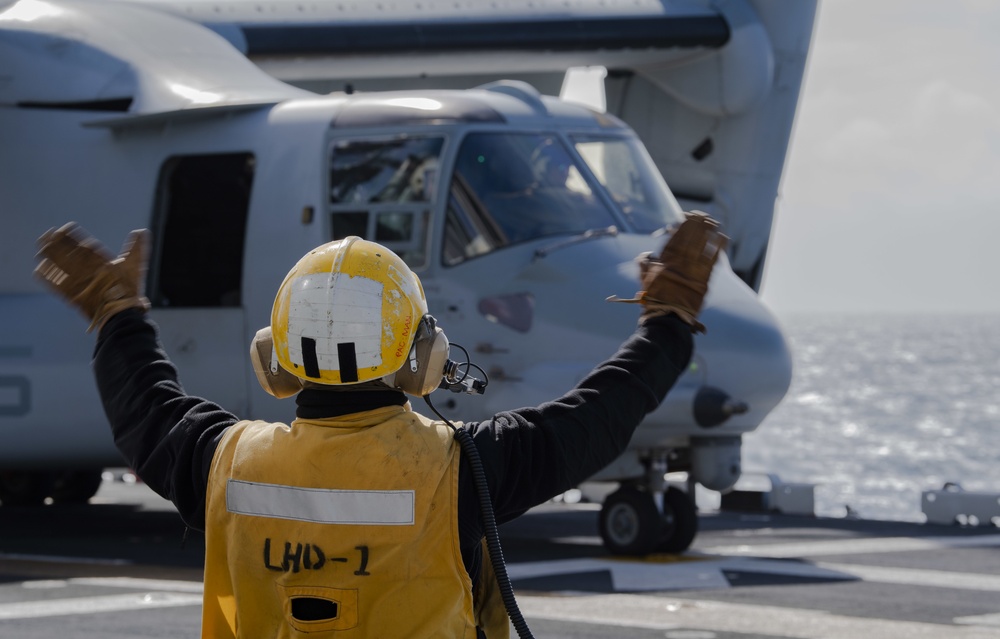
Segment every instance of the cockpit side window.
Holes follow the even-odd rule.
[[[507,246],[555,235],[581,233],[593,229],[614,226],[615,220],[610,210],[593,192],[567,148],[554,135],[538,133],[503,133],[484,132],[468,134],[460,145],[449,189],[442,260],[445,265],[453,265]]]
[[[587,164],[593,174],[606,189],[627,220],[630,229],[648,234],[683,219],[681,209],[645,149],[638,140],[629,138],[591,138],[579,136],[574,140],[577,151]]]
[[[415,271],[426,267],[430,217],[437,190],[439,158],[445,140],[440,136],[419,136],[401,135],[392,137],[336,140],[332,146],[330,158],[330,209],[332,217],[333,240],[356,235],[379,243],[393,250]]]
[[[427,202],[432,200],[436,180],[438,161],[444,140],[440,137],[419,137],[402,136],[392,139],[370,140],[342,140],[334,144],[330,172],[330,200],[332,204],[348,204],[401,202]]]

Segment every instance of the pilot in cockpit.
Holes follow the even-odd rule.
[[[532,152],[531,164],[536,187],[542,189],[550,189],[554,188],[563,189],[567,188],[567,183],[573,163],[566,151],[552,138],[547,138]]]
[[[533,150],[530,159],[534,180],[531,191],[542,210],[549,214],[555,214],[562,222],[556,221],[556,225],[566,225],[569,219],[574,220],[570,223],[578,229],[582,220],[593,220],[592,225],[589,221],[585,226],[601,227],[607,218],[607,209],[600,203],[568,152],[555,138],[547,137]]]
[[[458,154],[455,171],[472,190],[485,211],[503,232],[507,243],[514,244],[538,238],[608,226],[612,220],[609,210],[596,196],[565,147],[553,136],[501,136],[493,134],[478,134],[469,137]]]

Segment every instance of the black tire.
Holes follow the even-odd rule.
[[[85,503],[99,491],[103,480],[103,469],[84,469],[55,473],[50,494],[54,503],[59,504],[80,504]]]
[[[35,507],[44,504],[44,500],[49,496],[52,485],[52,473],[40,471],[2,471],[0,475],[0,502],[5,506]]]
[[[643,555],[652,552],[663,536],[663,521],[651,495],[632,487],[623,487],[606,497],[599,515],[599,531],[606,549],[614,555]]]
[[[698,520],[695,502],[687,493],[675,487],[669,487],[663,497],[663,515],[665,534],[657,546],[657,550],[670,553],[679,553],[688,549],[692,543],[698,531]]]

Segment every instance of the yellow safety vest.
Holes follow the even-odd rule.
[[[243,420],[228,430],[215,453],[209,478],[206,512],[206,555],[202,637],[334,638],[422,638],[475,639],[477,619],[490,639],[508,637],[509,631],[499,598],[491,591],[488,602],[473,602],[471,581],[463,565],[458,538],[457,507],[459,448],[449,428],[411,411],[409,403],[323,420],[296,419],[291,425]]]

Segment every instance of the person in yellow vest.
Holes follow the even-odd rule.
[[[630,301],[643,305],[638,327],[617,352],[565,395],[539,406],[500,412],[488,421],[451,425],[414,412],[406,395],[427,396],[449,375],[448,340],[430,317],[419,278],[388,248],[354,237],[328,243],[308,253],[292,268],[277,292],[269,326],[257,333],[250,355],[260,384],[276,397],[296,397],[296,418],[289,424],[242,420],[208,400],[186,394],[161,344],[143,292],[149,232],[133,231],[117,258],[73,222],[41,236],[37,276],[84,314],[98,332],[93,368],[115,442],[137,475],[160,495],[173,501],[186,525],[206,532],[203,637],[507,638],[509,627],[483,547],[483,508],[490,508],[500,524],[581,483],[620,455],[645,414],[656,408],[690,361],[694,331],[711,270],[726,241],[715,222],[703,214],[689,214],[657,258],[642,259],[642,291]],[[460,450],[453,428],[466,431],[488,483],[487,506],[479,502],[471,465]]]

